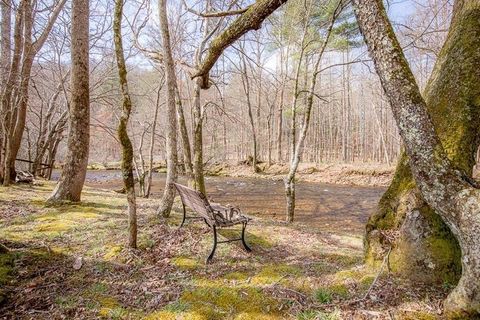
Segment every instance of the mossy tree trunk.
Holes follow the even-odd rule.
[[[456,282],[461,273],[460,248],[454,236],[440,217],[422,198],[411,173],[407,155],[402,153],[392,183],[381,199],[376,212],[370,217],[366,229],[366,261],[370,264],[380,263],[385,251],[391,244],[389,235],[396,233],[397,236],[390,255],[390,269],[402,277],[434,283],[443,282],[452,284]],[[480,84],[480,18],[479,1],[475,0],[470,7],[463,5],[461,1],[457,1],[454,18],[447,38],[424,94],[428,110],[442,144],[453,165],[470,178],[475,164],[475,154],[479,144],[480,124],[479,110]]]
[[[71,96],[69,110],[69,130],[67,144],[67,154],[61,177],[57,185],[48,201],[80,201],[82,191],[86,175],[89,152],[90,122],[89,89],[89,0],[74,0],[72,6],[72,22],[71,61],[72,65],[71,72]]]
[[[175,188],[173,183],[177,181],[177,130],[176,107],[175,95],[177,86],[174,61],[172,55],[167,13],[167,0],[159,0],[159,10],[160,26],[162,37],[162,44],[165,63],[165,69],[167,89],[167,175],[165,189],[160,205],[158,209],[158,213],[165,217],[169,217],[175,195]]]
[[[436,127],[441,129],[443,125],[436,125],[434,119],[440,116],[436,112],[446,111],[452,126],[459,120],[458,130],[449,136],[464,135],[462,139],[470,139],[471,145],[462,145],[468,150],[478,147],[476,137],[480,99],[479,87],[474,82],[480,78],[478,64],[480,51],[478,41],[480,34],[480,0],[456,0],[452,23],[446,43],[436,65],[425,95],[426,101],[422,96],[389,21],[382,0],[354,0],[355,12],[360,28],[365,39],[383,87],[388,98],[403,141],[411,170],[411,174],[425,202],[439,215],[458,241],[462,257],[462,274],[456,287],[449,295],[444,304],[447,314],[462,318],[480,314],[480,213],[480,188],[468,175],[469,170],[462,169],[460,164],[464,161],[465,153],[458,152],[458,156],[452,156],[452,150],[458,149],[436,131]],[[457,104],[468,106],[450,115],[446,110]],[[400,191],[411,185],[401,185],[397,179]],[[473,141],[467,131],[475,132]],[[415,214],[419,216],[425,212],[417,210]],[[450,150],[450,156],[447,156],[446,148]],[[470,117],[474,122],[469,124]],[[471,45],[473,50],[467,51]],[[400,163],[400,171],[404,164]]]
[[[127,127],[132,108],[132,104],[128,88],[127,73],[123,49],[122,38],[122,34],[123,0],[115,0],[114,20],[113,24],[115,51],[119,76],[119,83],[123,99],[122,108],[122,113],[119,121],[118,130],[118,134],[122,149],[122,176],[126,193],[128,206],[129,220],[128,228],[129,232],[129,246],[132,248],[137,248],[137,224],[136,203],[135,186],[133,174],[133,147],[129,137]]]

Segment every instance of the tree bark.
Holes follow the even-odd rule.
[[[366,249],[366,261],[370,264],[379,264],[383,253],[390,244],[386,237],[389,233],[400,231],[390,256],[390,267],[398,276],[411,279],[415,281],[421,280],[430,283],[456,283],[461,273],[461,253],[457,240],[440,217],[422,198],[411,173],[407,155],[402,153],[392,183],[380,201],[377,210],[370,218],[367,224],[365,241]],[[463,171],[470,178],[480,139],[479,112],[474,102],[480,94],[480,70],[478,64],[480,60],[480,24],[478,19],[474,19],[475,13],[479,18],[478,11],[466,8],[461,3],[457,2],[449,34],[425,90],[424,95],[429,113],[441,142],[452,164]]]
[[[444,305],[447,313],[452,316],[466,317],[480,314],[480,228],[480,191],[472,180],[461,168],[457,168],[454,161],[450,160],[440,139],[435,130],[433,116],[429,115],[427,105],[420,92],[384,9],[382,0],[354,0],[355,12],[360,28],[365,39],[389,102],[401,136],[405,145],[405,150],[414,180],[425,202],[441,217],[458,241],[462,255],[462,275],[456,287],[449,295]],[[462,54],[461,41],[468,39],[467,46],[478,39],[480,30],[480,0],[458,0],[455,4],[452,23],[447,41],[443,50],[456,52],[448,60],[439,58],[425,97],[434,104],[432,95],[448,86],[451,80],[439,79],[439,75],[447,75],[451,72],[462,74],[457,68],[459,64],[479,63],[479,45],[475,45],[476,51],[464,61],[457,60]],[[456,89],[449,91],[449,95],[464,94],[474,99],[460,102],[466,103],[470,106],[468,114],[455,115],[459,117],[475,117],[478,125],[479,91],[466,92],[460,79],[455,78]],[[478,67],[473,74],[465,74],[466,79],[478,79]],[[448,105],[453,97],[449,96]]]
[[[181,137],[182,141],[183,156],[183,160],[185,167],[185,172],[188,177],[188,184],[193,186],[194,182],[191,151],[190,141],[187,128],[183,110],[183,105],[181,99],[180,93],[177,86],[176,91],[177,115],[180,128]]]
[[[201,89],[201,81],[199,78],[194,80],[193,108],[194,123],[193,124],[194,128],[193,139],[194,139],[193,144],[194,157],[193,162],[193,169],[195,181],[194,185],[195,189],[205,194],[206,194],[205,182],[204,178],[203,165],[203,117],[201,103],[200,99]]]
[[[264,20],[287,0],[258,0],[229,25],[222,33],[213,40],[204,60],[197,70],[197,71],[193,78],[200,77],[201,81],[199,83],[201,89],[207,89],[209,86],[209,72],[225,49],[247,32],[251,30],[258,30]]]
[[[114,35],[115,51],[119,76],[119,83],[123,99],[122,108],[122,114],[119,121],[118,128],[118,135],[122,148],[122,176],[127,197],[129,220],[128,226],[129,236],[129,246],[134,249],[137,248],[137,220],[136,207],[135,184],[133,174],[133,149],[131,141],[128,134],[128,123],[132,108],[132,103],[128,89],[127,72],[123,50],[122,35],[123,0],[115,0],[115,7],[113,27]]]
[[[12,58],[9,64],[8,78],[2,89],[2,103],[4,143],[5,148],[4,155],[4,159],[2,164],[3,178],[3,185],[8,186],[15,178],[15,172],[11,172],[12,162],[11,149],[12,151],[12,138],[14,130],[14,119],[16,119],[16,108],[13,107],[12,101],[12,97],[14,89],[18,84],[20,64],[23,50],[22,37],[24,14],[26,4],[26,0],[23,0],[19,3],[15,17],[13,40],[14,45]]]
[[[0,81],[1,79],[0,88],[0,92],[3,93],[5,84],[7,83],[8,77],[8,73],[10,68],[11,60],[11,13],[12,15],[11,4],[12,6],[11,0],[5,0],[0,2],[1,18],[1,40],[0,44],[1,48],[0,57]],[[5,140],[4,137],[7,131],[7,127],[4,121],[4,116],[3,114],[0,120],[0,183],[3,183],[4,162],[3,160],[4,144]],[[2,107],[2,112],[6,111]]]
[[[10,149],[8,153],[9,157],[6,160],[10,166],[9,170],[12,177],[15,177],[15,160],[20,148],[25,128],[27,109],[29,98],[29,86],[34,58],[43,46],[60,12],[64,6],[67,0],[61,0],[54,9],[46,25],[39,38],[34,43],[32,39],[32,33],[34,21],[34,7],[31,1],[25,1],[23,9],[24,16],[23,37],[23,58],[21,64],[20,83],[18,91],[18,96],[11,104],[15,109],[12,125],[13,129],[9,138],[9,145]]]
[[[159,207],[157,212],[164,217],[169,217],[175,195],[175,188],[173,183],[177,181],[177,165],[178,161],[177,156],[177,130],[176,107],[176,103],[175,98],[177,85],[176,84],[176,78],[174,61],[172,55],[166,5],[167,0],[159,0],[159,7],[160,27],[162,35],[163,52],[165,61],[165,67],[167,90],[167,174],[165,190]]]
[[[67,145],[67,154],[61,177],[57,185],[48,201],[80,201],[86,174],[89,154],[90,119],[89,96],[89,0],[73,0],[72,9],[72,41],[71,60],[72,64],[71,75],[71,96],[69,120],[69,131]]]

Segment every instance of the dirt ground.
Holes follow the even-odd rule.
[[[332,319],[436,319],[442,316],[441,302],[450,288],[438,287],[423,287],[420,283],[409,284],[390,276],[386,267],[373,269],[362,265],[363,250],[362,245],[363,226],[384,188],[344,186],[305,182],[298,184],[298,221],[292,224],[284,224],[282,215],[284,203],[281,180],[221,177],[207,177],[208,194],[219,202],[237,204],[254,219],[247,229],[247,241],[253,249],[253,253],[246,253],[238,243],[219,245],[213,264],[205,265],[205,259],[212,247],[212,234],[204,224],[191,223],[179,230],[180,202],[176,202],[171,217],[164,219],[155,214],[163,184],[163,174],[155,175],[153,199],[138,199],[139,247],[136,251],[126,247],[127,231],[126,201],[123,195],[111,191],[119,186],[119,173],[114,171],[89,172],[82,202],[77,204],[48,205],[45,200],[54,186],[54,182],[43,182],[33,185],[20,185],[7,188],[0,187],[0,240],[10,251],[0,254],[0,319],[264,319]],[[239,231],[237,227],[221,230],[221,240],[237,238]]]

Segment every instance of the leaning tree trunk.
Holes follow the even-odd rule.
[[[462,273],[459,282],[449,295],[444,304],[447,315],[463,319],[480,315],[480,232],[480,188],[462,169],[455,166],[455,158],[448,157],[444,147],[449,145],[439,139],[433,120],[434,116],[429,114],[427,104],[420,92],[384,9],[382,0],[354,0],[356,16],[388,99],[408,156],[412,175],[425,202],[435,210],[457,239],[461,250]],[[480,106],[480,92],[473,87],[473,97],[470,90],[466,94],[462,81],[469,82],[472,78],[478,80],[478,70],[472,70],[472,74],[464,74],[456,69],[463,68],[463,64],[476,63],[480,60],[477,51],[471,56],[464,57],[462,40],[468,42],[467,46],[479,38],[480,24],[480,0],[456,0],[451,28],[444,50],[453,53],[449,54],[449,60],[439,59],[435,68],[431,82],[425,95],[430,103],[441,110],[442,101],[448,105],[453,101],[451,97],[470,97],[467,104],[471,107],[462,114],[454,114],[453,117],[477,117]],[[467,77],[454,79],[456,86],[448,87],[452,80],[447,80],[450,72]],[[442,91],[447,87],[451,90],[448,101]],[[478,131],[476,127],[467,127],[461,129]],[[435,93],[440,94],[440,99],[432,98]],[[480,50],[478,44],[474,44],[476,51]],[[465,57],[462,62],[457,59]]]
[[[90,117],[89,98],[89,0],[74,0],[72,6],[72,24],[71,59],[72,63],[71,76],[71,97],[69,119],[69,131],[67,145],[67,154],[65,163],[60,180],[49,199],[49,201],[60,201],[65,200],[76,201],[80,201],[82,191],[86,175],[89,151],[89,135],[90,131],[89,126]]]
[[[128,229],[129,231],[129,246],[134,249],[137,248],[137,219],[136,208],[135,185],[133,173],[133,149],[131,141],[128,135],[128,123],[132,108],[132,103],[128,89],[127,72],[123,50],[122,37],[121,28],[122,30],[123,0],[115,0],[114,24],[113,25],[114,35],[115,51],[119,76],[119,81],[121,92],[123,97],[122,112],[118,127],[118,134],[120,142],[122,146],[122,175],[127,198],[129,217]]]
[[[408,158],[404,152],[400,158],[392,183],[380,201],[377,210],[369,219],[366,229],[366,261],[370,264],[380,264],[385,252],[391,245],[389,235],[397,233],[398,237],[393,245],[389,261],[391,270],[401,277],[409,278],[415,281],[421,280],[431,283],[456,283],[461,273],[460,248],[455,238],[438,214],[428,206],[421,196],[412,176],[408,162]],[[480,136],[480,107],[478,101],[480,94],[480,0],[472,0],[469,5],[461,5],[462,0],[457,3],[448,37],[440,54],[424,94],[429,112],[443,146],[454,166],[460,169],[471,178]]]
[[[194,185],[194,180],[192,162],[191,150],[189,137],[183,110],[183,105],[181,99],[180,93],[177,86],[176,91],[177,115],[180,128],[181,137],[183,150],[183,160],[185,167],[185,172],[188,178],[188,185]]]
[[[160,27],[162,35],[163,48],[163,52],[165,59],[165,69],[167,88],[167,173],[166,184],[163,196],[160,205],[158,209],[158,213],[165,217],[169,217],[175,195],[175,188],[173,184],[177,179],[177,141],[176,137],[177,133],[176,106],[175,98],[176,84],[176,80],[175,67],[172,55],[169,30],[168,25],[168,19],[166,9],[166,0],[159,0],[159,7]]]
[[[201,88],[200,79],[194,79],[193,113],[194,117],[193,147],[194,154],[193,155],[193,168],[195,183],[194,188],[206,195],[205,181],[204,177],[203,162],[203,120],[201,104],[200,97],[201,92]]]

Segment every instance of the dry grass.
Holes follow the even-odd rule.
[[[127,223],[124,197],[111,191],[88,188],[84,191],[82,203],[47,206],[43,201],[54,186],[47,181],[42,185],[0,188],[0,240],[11,250],[9,254],[0,256],[0,283],[5,300],[0,306],[1,318],[14,319],[223,319],[379,319],[434,319],[439,311],[441,298],[445,295],[445,290],[405,285],[385,275],[381,276],[368,299],[359,301],[370,285],[377,271],[362,266],[362,235],[337,234],[335,230],[321,232],[309,226],[295,224],[289,225],[276,221],[257,217],[248,230],[247,238],[253,249],[253,254],[246,254],[239,244],[220,245],[213,264],[205,266],[204,261],[211,247],[211,235],[206,227],[200,223],[191,224],[180,230],[176,229],[181,215],[176,210],[167,221],[155,216],[156,200],[139,199],[139,250],[125,248]],[[236,229],[221,231],[222,236],[235,237]],[[76,259],[82,259],[82,268],[76,271],[73,266]]]

